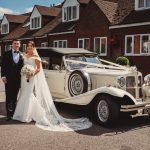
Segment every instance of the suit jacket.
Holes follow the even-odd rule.
[[[21,55],[21,52],[18,53],[20,53],[20,57],[18,63],[15,63],[13,59],[13,57],[12,50],[5,52],[2,58],[1,71],[1,77],[5,77],[8,79],[6,80],[11,80],[15,79],[20,78],[21,74],[20,76],[21,69],[23,65],[23,59]]]

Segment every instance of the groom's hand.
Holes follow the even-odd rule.
[[[7,82],[7,81],[6,77],[2,77],[2,81],[4,82],[5,85]]]

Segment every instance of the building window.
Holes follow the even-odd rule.
[[[5,45],[5,51],[7,51],[11,50],[12,46],[13,45]]]
[[[150,47],[150,39],[149,35],[142,35],[141,38],[141,52],[142,54],[146,54],[149,53]]]
[[[98,37],[94,38],[94,51],[101,55],[102,56],[106,56],[107,54],[107,37]]]
[[[41,17],[34,17],[36,18],[31,18],[31,29],[37,29],[41,28]]]
[[[145,9],[150,8],[150,0],[135,0],[135,8],[136,10],[141,9]]]
[[[126,42],[125,40],[126,45],[125,43],[126,47],[126,54],[132,54],[133,52],[133,36],[126,36]]]
[[[23,52],[26,52],[27,48],[26,44],[23,44]]]
[[[70,21],[78,20],[79,18],[79,4],[78,6],[74,6],[68,7],[63,8],[63,22]]]
[[[137,35],[129,35],[125,36],[125,54],[128,55],[137,55],[150,54],[150,34],[141,34]]]
[[[67,48],[67,40],[57,40],[59,41],[54,41],[53,43],[53,47],[60,48]]]
[[[0,33],[5,34],[9,33],[9,27],[8,23],[6,24],[2,24],[1,29],[2,27],[2,32]]]
[[[84,38],[82,39],[78,39],[78,48],[83,48],[89,50],[90,50],[90,39],[88,38]]]
[[[45,43],[41,43],[41,47],[48,47],[48,42],[43,42]]]
[[[1,51],[1,45],[0,48],[0,57],[2,52]]]

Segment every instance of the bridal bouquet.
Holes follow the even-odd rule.
[[[27,82],[29,82],[29,77],[34,75],[35,71],[35,68],[31,65],[26,64],[28,65],[24,65],[21,70],[21,74],[24,75],[26,75],[27,79]]]

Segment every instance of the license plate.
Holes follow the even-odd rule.
[[[150,114],[150,106],[146,106],[143,111],[144,114]]]

